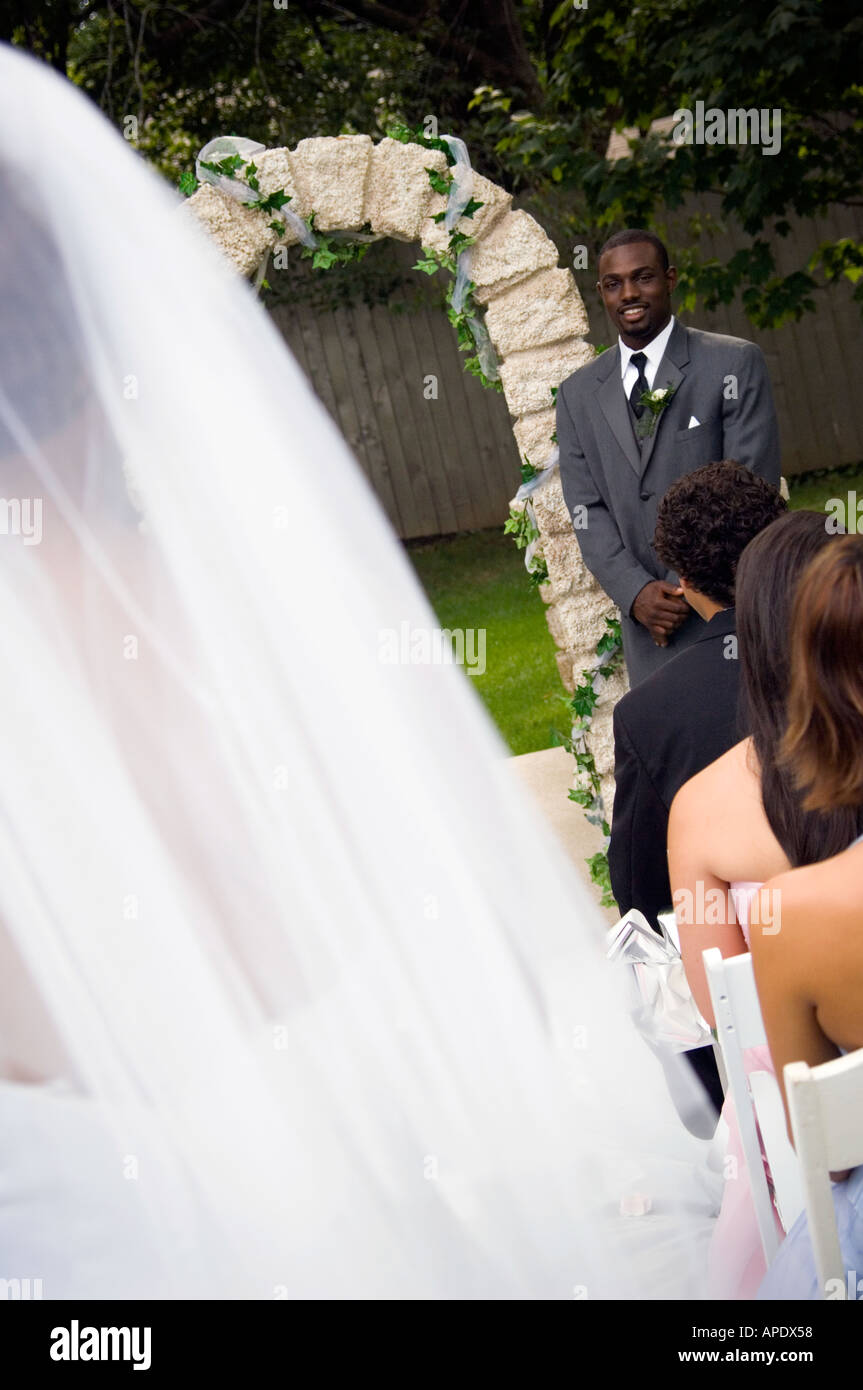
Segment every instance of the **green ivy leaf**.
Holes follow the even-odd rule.
[[[587,807],[591,805],[593,798],[591,793],[585,790],[574,789],[570,788],[568,794],[569,799],[583,807]]]
[[[453,164],[455,160],[447,143],[439,138],[426,135],[424,130],[420,126],[412,130],[401,122],[395,122],[385,131],[386,135],[403,143],[416,143],[428,149],[435,149],[441,151],[446,157],[448,164]]]
[[[441,195],[448,196],[452,180],[452,176],[442,174],[436,169],[426,166],[426,171],[429,177],[430,184],[434,190]]]
[[[211,172],[229,177],[233,177],[246,162],[241,156],[235,154],[226,157],[216,162],[210,162],[202,161],[201,167],[205,168]]]
[[[282,190],[276,190],[270,194],[258,204],[261,211],[277,211],[291,201],[291,197]]]
[[[451,234],[450,241],[450,251],[452,255],[456,255],[461,251],[474,244],[476,239],[456,231]]]
[[[604,851],[600,851],[586,860],[590,873],[591,880],[602,892],[602,905],[608,907],[614,907],[614,900],[611,889],[610,874],[607,856]]]
[[[474,347],[474,339],[469,325],[465,318],[459,318],[456,323],[458,345],[461,351],[470,350]]]
[[[589,716],[593,713],[598,697],[591,687],[580,687],[573,697],[571,704],[575,714],[582,718]]]
[[[532,524],[526,509],[519,510],[514,508],[510,508],[510,515],[504,527],[504,534],[513,534],[517,548],[524,549],[533,541],[539,539],[539,533]]]

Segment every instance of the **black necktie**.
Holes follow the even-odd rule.
[[[638,370],[638,377],[629,396],[629,402],[637,420],[642,417],[645,407],[641,402],[641,395],[650,389],[644,372],[644,368],[647,360],[645,352],[635,352],[630,359],[630,363],[636,366]]]

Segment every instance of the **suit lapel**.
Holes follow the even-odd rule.
[[[684,369],[689,360],[688,339],[687,330],[676,320],[662,359],[655,376],[652,389],[658,389],[669,384],[676,392],[685,374]],[[645,439],[641,451],[638,470],[640,477],[646,471],[656,444],[657,438],[668,415],[673,410],[673,400],[658,416],[653,432]]]
[[[628,405],[624,395],[620,370],[620,348],[616,346],[603,355],[609,358],[609,371],[597,390],[597,399],[608,424],[636,474],[640,475],[642,467],[639,455],[639,448],[634,433]]]

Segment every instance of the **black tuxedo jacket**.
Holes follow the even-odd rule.
[[[734,608],[717,613],[703,628],[696,641],[622,698],[613,713],[616,787],[608,855],[612,890],[621,914],[636,907],[655,925],[658,913],[672,906],[666,847],[669,809],[676,792],[688,780],[744,737],[737,713],[739,668],[737,657]]]

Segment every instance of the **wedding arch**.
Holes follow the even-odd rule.
[[[231,137],[211,142],[199,157],[198,174],[208,181],[186,184],[188,210],[203,224],[241,275],[252,275],[273,254],[277,261],[291,247],[329,233],[419,243],[427,257],[455,273],[459,317],[475,337],[482,365],[494,358],[523,464],[523,484],[512,504],[530,568],[544,563],[539,587],[564,686],[573,694],[574,797],[598,825],[610,816],[613,794],[612,708],[628,686],[616,629],[617,610],[584,565],[560,484],[555,439],[554,394],[561,381],[593,357],[586,311],[570,269],[558,267],[558,249],[531,215],[511,208],[512,195],[472,170],[460,140],[424,139],[417,131],[374,142],[367,134],[302,139],[295,148],[266,149]]]

